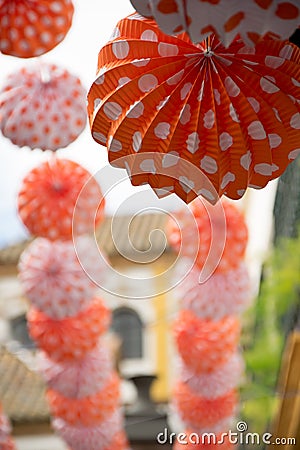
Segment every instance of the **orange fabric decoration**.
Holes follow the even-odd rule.
[[[196,373],[208,372],[212,372],[219,366],[225,363],[235,351],[237,346],[240,334],[240,322],[235,316],[228,316],[218,321],[213,321],[205,319],[199,319],[191,311],[181,311],[174,324],[173,329],[179,353],[186,365]]]
[[[52,240],[63,239],[72,239],[72,233],[79,235],[93,231],[95,226],[103,219],[105,202],[98,184],[88,171],[75,162],[54,157],[30,171],[23,180],[18,197],[18,210],[21,219],[31,234]],[[85,185],[84,193],[80,192]]]
[[[131,0],[132,5],[142,15],[154,18],[162,31],[168,34],[175,34],[183,30],[187,31],[193,42],[200,42],[211,34],[210,29],[214,31],[227,46],[237,35],[241,36],[246,43],[251,44],[256,43],[261,37],[268,33],[277,38],[284,39],[289,37],[300,22],[300,8],[297,0],[292,0],[285,2],[281,0],[265,1],[249,0],[242,2],[232,0],[180,0],[174,1],[166,0]]]
[[[62,68],[52,64],[41,63],[20,69],[10,74],[5,80],[0,90],[0,128],[4,136],[11,140],[13,144],[20,147],[27,146],[32,149],[50,150],[54,151],[67,146],[79,136],[86,126],[86,92],[79,78]]]
[[[46,352],[50,358],[56,361],[74,361],[82,358],[97,345],[100,335],[106,331],[109,325],[110,319],[110,312],[99,299],[95,299],[88,308],[82,311],[77,315],[73,317],[60,320],[56,320],[48,317],[44,314],[33,308],[30,309],[27,316],[30,335],[40,348]]]
[[[0,51],[6,54],[23,58],[28,58],[42,55],[57,46],[65,37],[71,26],[74,9],[71,0],[32,0],[29,2],[26,0],[2,0],[0,8],[0,20],[1,24],[0,35]]]
[[[225,395],[212,399],[210,399],[196,395],[195,392],[190,389],[187,384],[180,382],[174,387],[173,400],[176,407],[182,420],[194,429],[203,429],[211,427],[226,418],[233,415],[238,402],[238,397],[236,391],[228,391]]]
[[[113,375],[106,384],[99,392],[92,396],[86,397],[79,399],[72,399],[64,397],[57,392],[50,389],[48,390],[46,395],[53,415],[62,419],[71,425],[91,426],[96,425],[103,421],[115,410],[118,405],[120,393],[120,382],[117,375],[113,373]]]
[[[281,175],[289,164],[299,154],[300,124],[300,69],[300,49],[292,43],[267,39],[262,40],[253,48],[248,47],[240,40],[234,41],[227,49],[214,37],[195,46],[184,33],[176,37],[163,34],[154,22],[134,14],[118,22],[112,39],[100,51],[98,59],[98,75],[90,90],[88,97],[88,111],[92,135],[99,144],[107,146],[110,164],[126,169],[134,185],[149,183],[158,196],[165,196],[174,192],[187,203],[201,194],[213,204],[223,194],[235,200],[243,196],[247,187],[262,188],[271,180]]]
[[[177,215],[179,228],[174,220],[169,220],[167,232],[170,244],[175,250],[179,252],[181,256],[190,257],[195,255],[195,246],[200,245],[195,262],[198,268],[202,269],[209,253],[212,241],[212,233],[218,233],[218,227],[224,227],[223,217],[215,215],[212,219],[209,212],[206,208],[204,201],[197,199],[189,205],[192,215],[188,215],[183,212]],[[216,268],[215,273],[224,273],[238,268],[244,258],[248,240],[248,232],[243,213],[232,203],[226,201],[222,201],[225,218],[225,240],[214,243],[215,247],[220,245],[220,249],[215,249],[215,253],[220,261],[214,261]],[[181,248],[182,241],[186,244]],[[197,230],[199,234],[195,236]]]

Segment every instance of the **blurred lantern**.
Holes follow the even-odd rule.
[[[33,308],[30,309],[27,316],[30,336],[42,350],[46,352],[51,359],[61,362],[73,361],[85,357],[87,352],[95,348],[99,340],[99,336],[107,330],[110,320],[110,314],[108,310],[99,299],[95,299],[88,308],[80,312],[74,317],[57,320],[50,318],[41,312]]]
[[[71,0],[50,0],[46,1],[32,0],[29,2],[26,0],[2,0],[0,6],[0,20],[1,24],[0,35],[0,50],[2,53],[23,58],[39,56],[51,50],[61,42],[71,27],[74,8]]]
[[[112,364],[111,357],[106,346],[100,343],[93,351],[89,352],[80,359],[68,362],[56,362],[47,357],[45,354],[40,354],[39,361],[39,368],[43,376],[49,387],[64,396],[70,398],[81,398],[92,395],[101,390],[111,375],[112,369]]]
[[[174,445],[173,450],[178,450],[182,449],[189,450],[214,450],[218,449],[223,450],[232,450],[237,447],[232,443],[231,443],[228,435],[224,435],[224,433],[221,433],[213,437],[207,434],[203,436],[199,435],[193,431],[189,430],[185,430],[186,438],[183,443],[181,438],[179,441],[179,436]]]
[[[233,42],[227,49],[214,37],[195,46],[184,33],[178,37],[164,35],[154,22],[135,14],[120,21],[112,39],[99,53],[98,64],[98,75],[90,90],[88,97],[88,110],[92,135],[99,144],[108,146],[109,162],[116,167],[126,168],[134,185],[147,183],[162,196],[175,192],[187,203],[200,194],[213,203],[223,194],[234,199],[242,197],[247,187],[263,188],[271,180],[281,175],[290,162],[299,154],[300,122],[300,106],[297,100],[300,96],[300,50],[292,43],[267,39],[260,41],[255,48],[248,47],[240,40]]]
[[[10,139],[12,143],[20,147],[27,146],[33,149],[50,150],[55,151],[68,145],[80,135],[86,124],[86,105],[85,101],[86,93],[79,79],[66,70],[56,66],[43,63],[39,65],[23,68],[9,75],[0,90],[0,128],[4,136]]]
[[[10,435],[12,430],[11,429],[11,425],[9,420],[3,411],[0,403],[0,449],[3,450],[16,450],[16,447]]]
[[[207,259],[212,244],[213,234],[218,232],[221,227],[224,227],[222,211],[224,211],[226,228],[225,230],[224,241],[214,242],[214,252],[220,261],[213,261],[216,273],[226,272],[239,267],[244,258],[248,239],[248,232],[243,213],[232,202],[226,201],[222,201],[222,205],[223,209],[220,209],[220,217],[216,214],[212,216],[204,201],[198,198],[188,206],[193,215],[180,212],[176,215],[177,223],[172,219],[167,223],[167,231],[170,245],[182,256],[189,258],[194,258],[195,252],[195,245],[199,242],[199,250],[195,261],[198,268],[202,269]],[[195,229],[198,229],[199,234],[195,237]],[[186,244],[181,248],[182,242]],[[194,273],[196,275],[196,268]],[[186,283],[189,282],[187,278]]]
[[[194,429],[206,429],[213,426],[220,421],[233,416],[237,405],[238,399],[236,391],[230,391],[222,396],[211,399],[199,396],[184,383],[180,382],[174,387],[173,398],[174,404],[176,405],[178,412],[184,422]]]
[[[81,247],[79,261],[72,241],[52,241],[42,238],[38,238],[32,242],[22,254],[19,263],[19,277],[24,292],[34,307],[41,311],[48,316],[57,319],[75,315],[81,310],[88,306],[96,290],[96,286],[89,277],[103,272],[103,280],[105,276],[105,264],[103,259],[100,254],[93,245],[92,239],[88,237],[82,237],[76,241],[76,245]]]
[[[232,316],[228,316],[218,321],[197,318],[194,314],[189,311],[181,311],[174,324],[174,333],[179,354],[187,366],[197,373],[212,372],[227,361],[235,351],[240,335],[240,324],[238,319]]]
[[[108,449],[119,450],[125,450],[126,446],[113,446],[117,437],[120,441],[121,436],[119,436],[123,425],[121,415],[119,411],[117,411],[104,419],[102,422],[92,427],[71,425],[65,421],[59,418],[55,418],[52,422],[53,427],[60,437],[64,439],[74,450],[78,449],[83,450],[104,450]],[[123,440],[124,444],[128,444],[126,440]]]
[[[78,164],[69,160],[54,157],[31,170],[24,179],[18,197],[18,208],[20,217],[27,229],[34,235],[51,239],[72,239],[72,234],[83,234],[93,231],[95,226],[104,218],[104,199],[96,179],[92,177],[90,173]]]
[[[227,315],[238,315],[244,312],[250,304],[251,298],[251,291],[250,278],[245,264],[241,263],[238,267],[230,270],[225,273],[216,271],[205,283],[199,283],[199,269],[195,266],[182,282],[178,290],[179,296],[182,300],[182,309],[189,310],[199,317],[217,320]]]
[[[120,397],[119,386],[120,382],[118,376],[114,374],[96,394],[78,399],[73,399],[65,397],[53,390],[49,389],[46,395],[49,402],[50,410],[54,416],[62,419],[70,425],[78,426],[96,426],[107,418],[111,414],[115,411],[119,403],[119,395]]]
[[[212,33],[217,34],[223,43],[228,46],[238,34],[247,44],[257,43],[261,37],[268,33],[273,37],[281,39],[287,39],[300,22],[300,10],[298,0],[284,1],[280,0],[266,1],[248,0],[241,2],[233,0],[142,0],[130,0],[135,9],[144,16],[154,18],[162,31],[167,34],[177,34],[183,31],[187,32],[193,42],[199,43]]]
[[[191,391],[204,398],[212,399],[223,396],[228,392],[238,387],[241,382],[244,369],[244,364],[243,359],[240,354],[234,353],[230,358],[221,365],[217,366],[212,372],[198,374],[193,372],[193,370],[182,363],[180,379]]]

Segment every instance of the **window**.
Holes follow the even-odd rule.
[[[141,320],[138,314],[134,310],[124,307],[122,307],[117,309],[113,312],[112,329],[122,340],[121,351],[121,358],[124,359],[143,358],[143,347],[142,343],[143,335],[143,325]]]

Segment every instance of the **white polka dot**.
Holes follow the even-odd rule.
[[[105,115],[110,119],[113,120],[117,120],[122,113],[122,109],[120,105],[118,103],[114,102],[106,102],[103,109]]]
[[[192,83],[186,83],[183,87],[180,92],[181,100],[183,100],[187,97],[189,93],[192,88]]]
[[[142,76],[141,76],[138,82],[139,89],[143,92],[148,92],[155,88],[158,84],[158,80],[157,79],[154,75],[150,74],[146,74]]]
[[[164,155],[162,161],[162,167],[167,168],[171,167],[177,164],[179,159],[179,155],[178,152],[172,151],[174,152],[170,152]]]
[[[258,113],[260,110],[260,103],[253,97],[247,97],[247,99],[250,104],[255,112]]]
[[[276,148],[281,144],[282,140],[280,136],[278,134],[272,133],[273,134],[268,134],[269,144],[271,149]]]
[[[168,81],[166,81],[168,85],[175,85],[179,83],[183,76],[185,71],[183,69],[171,77],[166,80]]]
[[[284,62],[285,61],[281,58],[273,56],[266,56],[265,61],[265,65],[268,67],[272,67],[270,68],[276,69],[281,66]]]
[[[99,142],[105,144],[106,144],[106,136],[103,134],[99,132],[93,132],[92,134],[95,139]]]
[[[225,84],[225,88],[230,96],[233,97],[237,97],[240,93],[240,89],[230,76],[226,76],[224,84]]]
[[[156,108],[158,111],[162,109],[167,103],[169,100],[170,96],[165,97],[163,100],[161,100],[159,104]]]
[[[232,146],[233,142],[233,140],[232,136],[228,133],[226,132],[224,132],[220,134],[219,139],[219,144],[222,151],[225,151]]]
[[[120,152],[118,151],[122,150],[122,144],[119,140],[115,139],[113,139],[112,135],[109,139],[109,145],[108,143],[109,151],[114,152]]]
[[[251,138],[255,140],[262,140],[266,138],[266,134],[263,126],[261,122],[259,121],[253,121],[248,127],[248,133]]]
[[[215,196],[212,192],[207,189],[203,188],[201,188],[197,193],[197,195],[201,195],[209,201],[213,201],[215,200]]]
[[[172,186],[164,186],[166,187],[158,188],[154,188],[154,190],[156,194],[159,198],[163,198],[169,195],[173,192],[174,192],[174,187]]]
[[[300,82],[294,78],[292,76],[291,80],[293,84],[297,87],[300,87]]]
[[[231,102],[229,109],[229,113],[233,121],[238,122],[239,122],[239,118],[237,113],[232,103]]]
[[[200,166],[201,169],[210,174],[213,174],[217,172],[218,168],[217,163],[212,157],[208,156],[204,156],[201,161]]]
[[[293,115],[290,120],[290,126],[294,129],[300,129],[300,113],[297,113]]]
[[[300,152],[300,148],[296,149],[290,152],[288,156],[289,161],[290,160],[293,160],[297,158],[298,155],[299,157]]]
[[[156,168],[153,159],[146,159],[140,163],[140,169],[144,172],[148,172],[154,174],[156,173]]]
[[[167,138],[170,133],[170,124],[166,122],[161,122],[156,126],[154,130],[154,134],[160,139],[164,139],[163,140],[167,139]]]
[[[119,37],[120,37],[120,29],[117,27],[115,27],[110,37],[109,41],[111,41]]]
[[[142,136],[141,132],[137,131],[133,134],[132,143],[133,149],[136,153],[137,152],[140,150],[142,142]]]
[[[181,124],[185,125],[190,121],[191,117],[191,107],[189,104],[185,104],[181,110],[180,115],[180,119],[179,119]]]
[[[126,84],[132,80],[128,77],[123,77],[119,79],[118,82],[118,86],[121,87],[125,85]]]
[[[204,93],[204,81],[202,81],[201,87],[199,91],[197,99],[199,102],[202,101]]]
[[[103,74],[99,76],[98,77],[97,79],[96,77],[95,84],[100,85],[104,83],[105,79],[105,74]]]
[[[235,177],[236,178],[234,174],[230,172],[227,172],[224,176],[221,183],[221,189],[223,189],[231,182],[235,181]]]
[[[181,186],[186,193],[189,193],[194,187],[194,183],[193,181],[188,179],[188,178],[184,176],[180,176],[179,178],[179,182]]]
[[[241,197],[245,194],[246,190],[244,189],[239,189],[241,190],[237,190],[237,193],[239,197]]]
[[[136,59],[131,62],[131,64],[137,67],[143,67],[147,65],[150,61],[150,58],[143,58],[141,59]]]
[[[293,52],[293,47],[291,45],[287,44],[280,50],[279,55],[282,58],[290,60],[292,56]]]
[[[94,109],[95,111],[102,102],[102,99],[98,98],[97,97],[94,101]]]
[[[179,52],[178,46],[173,44],[166,43],[160,42],[158,46],[158,54],[159,52],[160,56],[165,57],[177,56]]]
[[[278,170],[278,166],[274,165],[276,164],[261,163],[260,164],[256,164],[254,167],[254,171],[259,174],[265,176],[271,176],[274,171]]]
[[[130,49],[128,42],[120,40],[120,41],[113,42],[112,46],[112,50],[117,59],[124,59],[128,56]]]
[[[142,116],[144,111],[144,104],[140,101],[136,101],[131,107],[127,114],[127,117],[133,119],[138,118]]]
[[[203,119],[204,125],[204,126],[206,129],[210,129],[214,126],[215,120],[215,115],[213,110],[208,110],[204,115]]]
[[[260,85],[263,91],[270,94],[274,93],[279,91],[279,88],[274,84],[270,81],[264,77],[263,76],[260,80]]]
[[[199,148],[200,141],[199,136],[197,132],[192,132],[194,133],[189,134],[187,139],[186,142],[187,146],[187,150],[191,153],[194,154]]]
[[[147,41],[158,42],[158,37],[156,33],[152,30],[149,29],[142,32],[140,39],[143,40]]]
[[[240,159],[240,163],[243,168],[248,171],[251,164],[252,159],[250,150],[247,153],[243,155]]]
[[[219,93],[218,89],[213,89],[214,96],[215,102],[216,102],[218,106],[219,105],[221,104],[221,100],[220,91]]]

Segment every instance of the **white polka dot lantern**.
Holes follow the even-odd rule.
[[[92,136],[100,144],[107,147],[111,165],[127,169],[133,185],[149,184],[160,197],[174,192],[187,203],[200,194],[213,203],[223,194],[233,199],[242,197],[247,187],[262,188],[271,180],[280,176],[300,152],[299,142],[300,136],[300,72],[299,68],[300,50],[293,43],[264,38],[254,47],[246,46],[242,40],[233,41],[226,49],[215,36],[195,46],[185,33],[177,37],[163,34],[154,21],[144,18],[138,14],[133,14],[119,22],[110,41],[100,50],[98,61],[98,73],[88,95],[88,110]]]

